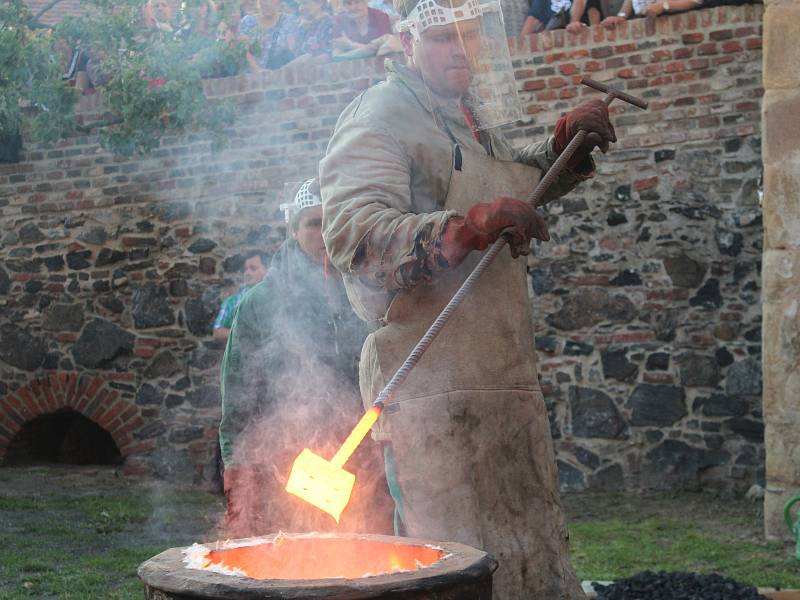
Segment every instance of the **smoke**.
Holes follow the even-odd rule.
[[[344,467],[357,476],[351,500],[338,525],[332,517],[284,490],[294,460],[304,447],[326,459],[331,458],[364,412],[356,384],[357,360],[366,331],[350,309],[338,274],[325,275],[322,265],[310,261],[293,240],[283,246],[263,284],[265,291],[251,298],[251,306],[239,313],[240,356],[241,372],[226,379],[226,402],[247,404],[247,419],[234,441],[233,464],[238,465],[225,479],[233,488],[227,497],[231,506],[225,526],[230,537],[292,531],[391,533],[392,504],[388,495],[380,448],[368,438]],[[256,334],[259,340],[251,344],[247,337]]]

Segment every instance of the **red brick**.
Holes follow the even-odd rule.
[[[673,75],[675,82],[679,82],[692,81],[697,79],[697,72],[684,72],[682,73],[677,73]]]
[[[565,64],[559,65],[559,72],[563,75],[572,75],[578,73],[579,71],[578,67],[572,63]]]
[[[123,411],[120,415],[120,419],[123,424],[127,423],[133,417],[138,413],[138,408],[134,404],[128,403],[127,407]]]
[[[104,388],[99,391],[94,399],[86,405],[83,411],[88,417],[97,422],[98,417],[104,412],[107,406],[106,401],[109,395],[108,389]]]
[[[726,42],[722,44],[722,51],[727,54],[742,51],[742,46],[738,41],[732,40]]]
[[[688,61],[688,66],[690,70],[707,69],[709,65],[709,59],[692,59]]]
[[[600,61],[594,60],[589,60],[584,63],[583,67],[584,71],[589,72],[593,72],[598,71],[603,69],[603,65]]]
[[[565,86],[569,84],[567,80],[562,77],[553,77],[547,80],[547,86],[550,88],[560,88]]]
[[[701,56],[704,55],[710,55],[717,54],[717,44],[712,42],[704,43],[698,46],[697,50],[697,54]]]
[[[696,44],[702,42],[704,39],[704,34],[701,32],[693,32],[689,33],[682,34],[682,44]]]
[[[158,242],[156,238],[149,237],[135,236],[123,236],[121,241],[122,241],[123,246],[129,247],[144,246],[156,246]]]
[[[693,54],[693,49],[688,47],[684,47],[682,48],[678,48],[673,51],[673,59],[680,60],[690,58]]]
[[[668,50],[656,50],[650,53],[650,62],[658,62],[672,59],[672,53]]]
[[[719,30],[713,31],[709,33],[709,39],[715,41],[719,41],[728,40],[732,39],[733,35],[733,31],[729,29]]]
[[[140,347],[136,346],[133,351],[133,355],[142,358],[149,358],[155,355],[156,351],[154,348],[148,347]]]
[[[614,47],[614,53],[619,54],[631,52],[635,52],[637,49],[637,45],[633,43],[629,43],[625,44],[621,44]]]
[[[656,88],[665,86],[670,84],[674,79],[670,76],[663,76],[652,79],[648,81],[647,87]]]
[[[667,73],[675,73],[684,71],[685,67],[683,62],[673,62],[667,63],[664,67],[664,71]]]
[[[746,41],[746,46],[747,50],[753,50],[762,48],[763,42],[761,36],[756,38],[748,38]]]
[[[602,58],[606,58],[613,55],[613,51],[612,47],[608,46],[604,46],[602,47],[592,48],[590,51],[590,56],[595,59]]]
[[[658,182],[658,176],[654,176],[649,178],[641,179],[634,181],[634,190],[639,191],[651,188],[656,186]]]
[[[666,373],[648,372],[643,373],[643,381],[647,383],[664,384],[674,384],[674,378],[672,374]]]
[[[556,90],[545,90],[536,94],[536,100],[539,102],[544,102],[556,100],[558,96]]]
[[[613,334],[612,339],[613,343],[635,343],[651,341],[655,339],[655,333],[652,331],[636,331],[634,332],[626,332],[615,334]]]
[[[44,411],[30,390],[28,386],[21,386],[16,392],[17,396],[23,401],[28,408],[32,416],[37,416],[43,414]]]
[[[616,72],[617,77],[624,79],[629,79],[633,78],[637,76],[635,71],[631,68],[626,68],[622,69]]]

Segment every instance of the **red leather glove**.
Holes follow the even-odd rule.
[[[513,227],[509,244],[512,256],[528,255],[531,237],[546,241],[550,240],[546,223],[541,215],[527,203],[510,197],[500,197],[489,203],[479,203],[472,206],[464,217],[452,217],[448,222],[441,240],[441,253],[450,268],[459,265],[471,250],[484,250],[497,240],[503,230]]]
[[[608,149],[610,143],[617,141],[615,130],[609,119],[608,107],[603,100],[597,99],[582,103],[562,117],[556,122],[554,136],[556,153],[561,154],[573,137],[581,130],[587,131],[586,139],[566,164],[571,170],[584,171],[591,168],[586,162],[594,148],[599,147],[604,154]]]

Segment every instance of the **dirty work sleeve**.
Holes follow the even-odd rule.
[[[513,150],[512,154],[516,162],[539,168],[543,176],[552,166],[558,156],[554,148],[554,139],[551,135],[546,141],[533,143],[519,150]],[[566,167],[557,179],[551,184],[543,198],[543,203],[547,203],[568,193],[580,183],[592,177],[595,171],[594,159],[589,157],[590,165],[585,171],[577,172]]]
[[[448,218],[455,213],[444,211],[418,214],[413,211],[411,195],[412,160],[399,142],[383,125],[366,116],[350,115],[341,119],[329,144],[327,154],[320,164],[320,179],[323,201],[323,236],[331,261],[342,272],[356,276],[361,283],[373,289],[390,291],[402,288],[410,288],[430,278],[439,270],[440,238]]]
[[[223,359],[221,367],[221,384],[222,406],[219,434],[222,459],[226,467],[233,464],[246,463],[245,457],[235,456],[234,449],[238,438],[253,418],[259,413],[261,401],[259,394],[263,387],[260,383],[264,372],[263,365],[259,364],[267,333],[264,321],[260,318],[267,300],[262,282],[248,292],[236,311]]]

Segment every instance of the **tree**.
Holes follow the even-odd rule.
[[[145,153],[158,146],[160,137],[165,133],[193,129],[210,131],[215,147],[224,142],[224,127],[233,120],[230,104],[209,101],[203,92],[202,78],[236,74],[246,63],[244,45],[236,41],[216,41],[217,24],[238,14],[238,3],[223,8],[207,0],[194,0],[187,3],[170,28],[147,28],[141,24],[145,0],[90,0],[81,4],[87,11],[80,18],[68,17],[53,28],[42,24],[40,17],[61,0],[52,0],[38,15],[32,15],[19,0],[5,0],[0,11],[0,132],[13,133],[21,130],[24,112],[30,113],[32,140],[49,142],[79,133],[98,132],[102,145],[119,154]],[[106,111],[101,120],[91,123],[77,123],[74,113],[78,92],[65,77],[65,59],[76,49],[88,55],[95,77],[95,85],[102,94]]]

